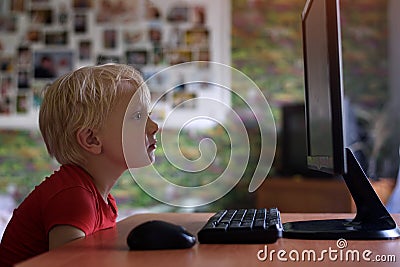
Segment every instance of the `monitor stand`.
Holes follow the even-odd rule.
[[[395,222],[380,200],[358,162],[350,149],[346,148],[347,166],[347,172],[343,177],[348,188],[354,200],[357,211],[355,218],[351,219],[334,219],[322,220],[302,221],[283,223],[283,236],[284,238],[307,239],[337,239],[342,238],[352,240],[394,239],[400,237],[400,231]]]

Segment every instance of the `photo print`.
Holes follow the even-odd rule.
[[[124,23],[137,21],[140,17],[139,10],[140,5],[139,0],[103,0],[99,2],[99,6],[98,4],[96,19],[97,23],[106,23],[113,22]]]
[[[171,65],[173,65],[182,63],[192,61],[192,51],[188,49],[175,49],[177,50],[173,50],[169,51],[167,56],[168,58],[168,63]]]
[[[143,49],[139,49],[137,50],[130,50],[126,51],[126,63],[129,65],[135,66],[142,67],[148,63],[148,54],[147,50]]]
[[[82,34],[87,32],[88,24],[87,19],[87,15],[85,14],[75,14],[74,17],[74,32],[78,34]]]
[[[27,92],[23,93],[19,93],[17,96],[16,105],[16,109],[17,113],[26,113],[28,112],[30,107],[31,107],[30,100],[31,98],[29,93]]]
[[[198,27],[187,30],[185,33],[185,41],[186,45],[193,47],[203,46],[204,47],[208,46],[209,40],[209,33],[208,29],[202,27],[200,28]]]
[[[0,14],[0,33],[12,33],[16,31],[17,29],[17,17],[14,15],[10,15]]]
[[[116,55],[98,55],[97,57],[96,64],[99,65],[109,63],[120,63],[120,57]]]
[[[14,69],[14,62],[13,57],[9,56],[1,56],[0,54],[0,72],[5,73],[12,73]]]
[[[24,0],[11,0],[11,11],[16,12],[21,12],[25,11],[26,7],[26,1]]]
[[[34,28],[31,28],[27,30],[25,37],[26,41],[28,41],[30,43],[37,43],[42,41],[43,35],[42,31],[38,29]]]
[[[79,59],[80,60],[84,61],[88,61],[92,59],[92,44],[91,40],[81,40],[78,45]]]
[[[33,96],[33,106],[34,108],[38,108],[41,105],[46,87],[50,84],[48,81],[40,80],[34,80],[31,85],[32,92]]]
[[[170,22],[176,22],[174,23],[181,22],[187,22],[189,17],[189,8],[187,5],[183,4],[172,7],[169,11],[167,16],[167,20]]]
[[[93,6],[93,0],[73,0],[72,3],[72,7],[75,9],[85,9],[92,8]]]
[[[103,32],[103,47],[106,49],[115,49],[117,46],[117,31],[114,29],[105,29]]]
[[[194,109],[196,106],[196,102],[194,99],[198,96],[194,93],[183,91],[174,91],[173,96],[173,103],[172,107],[174,108],[176,107],[179,109]]]
[[[51,25],[53,22],[53,10],[49,8],[38,9],[34,8],[30,10],[30,19],[32,24],[49,25]]]
[[[0,114],[8,114],[11,112],[12,100],[14,98],[15,92],[15,88],[13,84],[13,77],[10,75],[2,75],[0,79]]]
[[[67,7],[68,6],[64,3],[60,3],[58,10],[58,22],[60,25],[64,25],[68,23],[69,17],[69,13]]]
[[[144,30],[145,29],[139,28],[138,29],[134,29],[124,30],[123,33],[123,39],[124,45],[128,46],[132,46],[137,44],[143,41],[144,35],[145,35]]]
[[[34,78],[39,79],[53,79],[62,75],[72,70],[74,65],[74,52],[70,50],[38,50],[33,52],[34,70]]]
[[[22,46],[24,47],[19,47],[17,50],[17,61],[19,66],[25,66],[29,65],[30,67],[32,60],[32,52],[30,47],[28,46]]]
[[[45,44],[50,46],[55,45],[60,45],[64,46],[68,44],[68,31],[48,31],[44,33],[44,40]]]
[[[20,70],[18,71],[17,80],[17,85],[19,89],[28,89],[30,86],[30,75],[29,71],[25,70]]]

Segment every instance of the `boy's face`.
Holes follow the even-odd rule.
[[[158,126],[149,116],[148,106],[140,101],[139,93],[135,94],[130,89],[130,92],[127,91],[114,109],[110,114],[106,122],[102,131],[104,136],[103,141],[104,152],[108,154],[110,160],[125,168],[137,168],[149,165],[155,160],[154,152],[156,148],[156,134],[158,130]]]

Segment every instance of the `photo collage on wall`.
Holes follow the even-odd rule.
[[[134,66],[142,72],[145,79],[169,66],[190,61],[211,61],[210,37],[211,32],[207,22],[207,11],[205,7],[192,1],[130,0],[68,0],[0,0],[0,115],[24,114],[40,106],[43,88],[56,78],[78,67],[111,62],[124,63]],[[171,77],[163,77],[153,81],[150,87],[153,97],[159,98],[172,108],[178,106],[180,102],[196,97],[197,91],[206,87],[198,85],[195,89],[189,86],[182,86],[173,90],[171,96],[160,97],[160,92],[164,91],[163,80]],[[198,64],[199,70],[206,73],[208,65],[204,62]],[[178,77],[183,82],[187,79],[184,73]],[[194,108],[190,105],[181,105],[180,108]]]

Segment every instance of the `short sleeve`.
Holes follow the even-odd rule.
[[[52,197],[44,208],[43,215],[46,234],[56,225],[69,225],[77,228],[83,231],[87,235],[94,231],[96,223],[96,203],[95,198],[91,192],[84,188],[80,187],[74,187],[72,188],[64,189]]]

